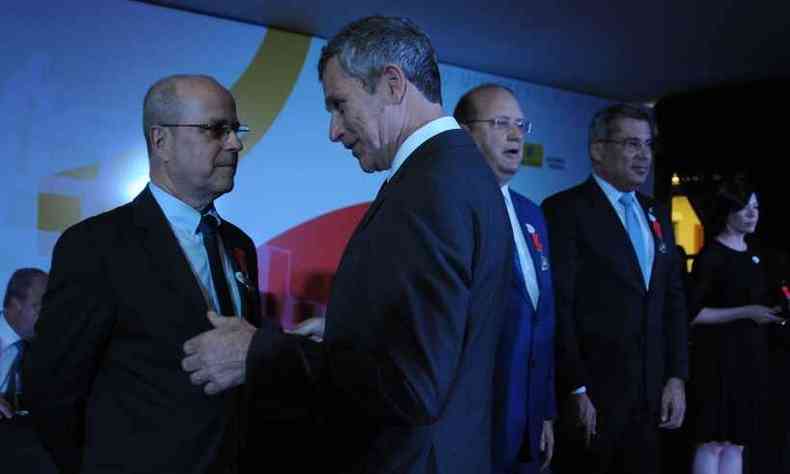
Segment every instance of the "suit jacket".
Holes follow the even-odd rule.
[[[671,223],[668,212],[647,196],[638,193],[637,197],[643,211],[656,217],[661,235],[652,227],[655,255],[649,288],[646,288],[633,246],[623,225],[603,191],[592,177],[584,183],[546,199],[542,205],[550,229],[557,324],[557,373],[559,394],[564,398],[579,386],[586,386],[589,395],[599,414],[599,431],[617,432],[635,410],[644,415],[645,423],[658,424],[662,388],[670,377],[688,378],[687,322],[685,300]]]
[[[539,446],[544,420],[556,418],[556,410],[554,370],[554,335],[555,331],[554,294],[549,263],[549,242],[543,214],[538,206],[522,195],[510,190],[513,205],[533,263],[540,295],[536,309],[527,292],[521,271],[514,264],[514,274],[504,318],[502,334],[498,350],[495,378],[495,425],[493,449],[496,472],[518,472],[518,463],[530,460],[537,461],[540,450]],[[540,248],[530,236],[527,224],[535,230]]]
[[[468,135],[460,130],[442,132],[419,146],[375,199],[347,245],[334,280],[327,315],[324,346],[267,330],[256,333],[248,358],[248,372],[259,384],[274,387],[284,384],[321,384],[330,434],[322,441],[329,444],[326,472],[359,473],[489,473],[491,468],[492,382],[496,346],[512,267],[512,236],[502,196],[493,175]]]
[[[49,282],[36,328],[37,337],[24,364],[25,395],[40,436],[63,473],[127,472],[132,473],[208,473],[221,471],[238,463],[242,427],[238,416],[240,388],[217,396],[204,395],[202,387],[193,385],[181,367],[184,341],[212,328],[205,315],[207,307],[202,291],[177,240],[148,187],[130,203],[100,215],[86,219],[65,231],[55,246]],[[236,271],[246,270],[250,279],[257,285],[256,251],[251,240],[238,228],[224,220],[218,231]],[[258,318],[259,294],[240,285],[239,291],[246,317],[253,321]],[[236,262],[232,249],[243,249],[245,263]]]

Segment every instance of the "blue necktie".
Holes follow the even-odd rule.
[[[648,264],[648,257],[642,231],[637,214],[638,210],[638,206],[635,198],[632,193],[622,194],[619,200],[625,210],[625,226],[630,239],[635,251],[646,285],[647,285],[650,279],[651,270]]]

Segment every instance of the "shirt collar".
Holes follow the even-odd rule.
[[[596,182],[602,190],[612,205],[612,206],[616,206],[620,204],[619,201],[622,196],[626,194],[631,194],[636,198],[634,191],[627,193],[621,191],[616,188],[608,182],[593,172],[593,177]]]
[[[168,220],[173,227],[186,233],[191,234],[196,233],[201,219],[201,213],[192,207],[167,192],[151,180],[149,187],[154,197]],[[221,219],[212,204],[209,214],[216,218],[219,224]]]
[[[433,137],[441,133],[449,130],[460,129],[460,127],[455,119],[450,116],[444,116],[429,122],[412,133],[401,145],[395,155],[387,176],[387,182],[395,175],[401,166],[412,153],[421,145]]]
[[[0,342],[3,342],[0,345],[0,349],[4,349],[4,348],[14,344],[21,339],[19,335],[16,332],[10,325],[6,319],[5,311],[0,311]]]

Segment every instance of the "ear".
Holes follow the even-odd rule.
[[[164,127],[156,125],[149,127],[148,134],[149,142],[150,142],[152,150],[161,151],[166,144],[167,140],[167,133]]]
[[[592,162],[595,164],[601,163],[603,160],[603,143],[599,142],[595,142],[589,145],[589,154]]]
[[[384,91],[391,104],[401,104],[405,96],[408,82],[403,71],[398,65],[393,64],[389,64],[384,66],[379,85],[385,88]]]

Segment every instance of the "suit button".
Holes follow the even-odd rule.
[[[530,358],[529,362],[529,366],[530,368],[534,368],[536,367],[536,363],[534,358]]]

